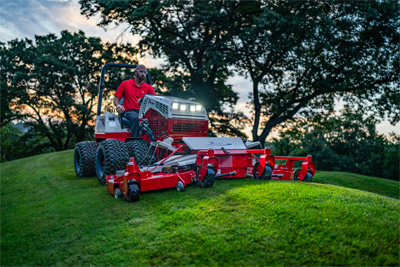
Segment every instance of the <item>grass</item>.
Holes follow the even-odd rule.
[[[376,193],[382,195],[399,199],[400,197],[400,191],[399,182],[397,181],[362,175],[351,173],[337,172],[317,171],[314,177],[314,181],[318,183],[329,184],[350,188]]]
[[[72,150],[41,155],[1,164],[1,265],[135,265],[210,265],[237,266],[252,265],[399,265],[399,246],[400,200],[385,195],[398,196],[399,182],[344,173],[318,172],[312,184],[296,182],[274,181],[270,182],[249,180],[218,180],[213,188],[205,189],[190,185],[182,194],[173,189],[144,193],[140,202],[131,203],[115,199],[93,178],[76,178],[73,169]]]

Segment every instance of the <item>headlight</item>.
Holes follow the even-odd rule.
[[[196,110],[196,106],[194,105],[190,105],[190,112],[195,112]]]
[[[186,111],[187,109],[187,105],[183,104],[180,104],[180,111]]]
[[[178,110],[179,106],[180,105],[176,102],[172,103],[172,109],[174,110]]]
[[[202,106],[200,105],[196,105],[196,111],[201,111],[202,110]]]

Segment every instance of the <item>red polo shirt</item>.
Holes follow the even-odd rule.
[[[140,106],[137,102],[139,100],[138,99],[142,98],[147,94],[155,95],[155,92],[152,86],[143,82],[140,86],[137,86],[134,79],[130,80],[127,80],[122,82],[118,88],[114,95],[120,98],[124,97],[123,104],[123,106],[126,111],[129,110],[139,110]]]

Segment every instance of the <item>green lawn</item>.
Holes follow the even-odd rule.
[[[121,199],[116,200],[93,178],[76,178],[73,169],[73,151],[66,151],[41,155],[1,164],[1,265],[134,265],[223,265],[227,266],[304,265],[399,265],[400,200],[394,198],[399,196],[399,182],[345,173],[317,172],[315,183],[287,182],[283,181],[227,180],[216,181],[214,187],[206,189],[190,186],[182,194],[173,189],[144,193],[139,202],[129,203]],[[320,183],[338,184],[339,186]]]
[[[392,197],[399,199],[400,197],[400,191],[399,182],[392,180],[384,179],[375,177],[367,176],[351,173],[337,172],[317,171],[314,177],[314,182],[341,186],[349,188],[357,189],[380,194],[385,196]]]

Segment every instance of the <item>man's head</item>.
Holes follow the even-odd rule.
[[[147,74],[147,70],[145,66],[143,65],[137,65],[135,72],[136,74],[136,78],[139,82],[143,82]]]

